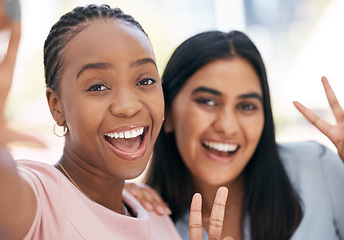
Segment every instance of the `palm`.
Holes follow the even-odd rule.
[[[325,76],[322,80],[326,95],[331,108],[336,120],[336,125],[332,125],[325,121],[319,117],[313,112],[298,102],[294,102],[295,107],[316,127],[325,135],[330,139],[337,149],[340,156],[344,163],[344,112],[337,99]]]
[[[329,132],[327,135],[327,136],[333,143],[335,145],[342,160],[344,161],[344,122],[340,122],[342,123],[337,123],[337,125],[333,126],[332,125]]]

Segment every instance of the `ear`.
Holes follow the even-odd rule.
[[[174,130],[174,126],[170,111],[168,110],[166,110],[166,114],[164,124],[164,131],[167,133],[172,133]]]
[[[63,108],[62,104],[56,92],[50,88],[47,88],[46,93],[46,95],[50,111],[54,119],[59,126],[63,126],[65,124],[65,120]]]

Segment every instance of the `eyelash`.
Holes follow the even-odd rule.
[[[153,84],[156,82],[154,79],[148,78],[144,78],[146,79],[141,80],[136,84],[140,86],[145,86]],[[145,82],[145,84],[141,84],[144,82]]]
[[[196,102],[202,105],[204,105],[208,107],[215,107],[219,105],[217,101],[213,99],[209,98],[198,98],[200,99],[196,99]],[[256,105],[251,103],[243,102],[245,103],[240,103],[237,108],[246,112],[248,112],[253,111],[258,109]]]
[[[108,88],[102,84],[95,84],[93,85],[87,89],[87,91],[96,92],[105,91],[103,90],[107,90],[110,88]],[[104,87],[104,89],[97,90],[95,89],[101,87],[99,88]]]
[[[255,104],[249,103],[243,103],[239,104],[238,108],[243,110],[246,111],[252,111],[257,109],[257,106]],[[249,109],[246,108],[249,107]]]
[[[200,98],[196,100],[196,102],[202,105],[207,105],[205,106],[213,107],[218,105],[216,101],[212,99],[208,98]],[[210,103],[211,101],[211,105]]]
[[[91,86],[87,89],[87,91],[94,92],[98,92],[106,90],[110,90],[105,85],[101,84],[95,84]],[[137,85],[140,86],[145,86],[150,85],[156,82],[154,79],[148,78],[146,78],[144,79],[140,81],[139,81]],[[102,89],[99,89],[100,88]]]

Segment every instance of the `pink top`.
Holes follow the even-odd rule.
[[[137,215],[137,217],[130,217],[119,214],[106,208],[101,205],[90,200],[79,191],[65,176],[52,166],[47,164],[31,161],[17,161],[19,171],[21,175],[32,187],[37,198],[37,211],[32,225],[24,240],[48,240],[72,240],[87,239],[94,240],[134,239],[151,240],[172,239],[174,240],[181,239],[177,232],[171,219],[167,216],[161,216],[151,212],[147,212],[134,197],[124,190],[123,193],[123,200]]]

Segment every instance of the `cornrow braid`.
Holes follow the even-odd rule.
[[[79,33],[89,26],[91,22],[98,20],[119,20],[128,23],[133,26],[138,28],[140,30],[147,36],[147,34],[139,23],[131,16],[123,13],[123,11],[119,8],[112,8],[107,5],[101,5],[99,6],[92,4],[85,7],[75,7],[72,11],[65,14],[60,18],[58,22],[53,25],[45,42],[44,47],[44,65],[46,86],[54,90],[59,96],[60,92],[59,87],[60,70],[63,63],[63,57],[64,51],[69,41],[75,37]]]

